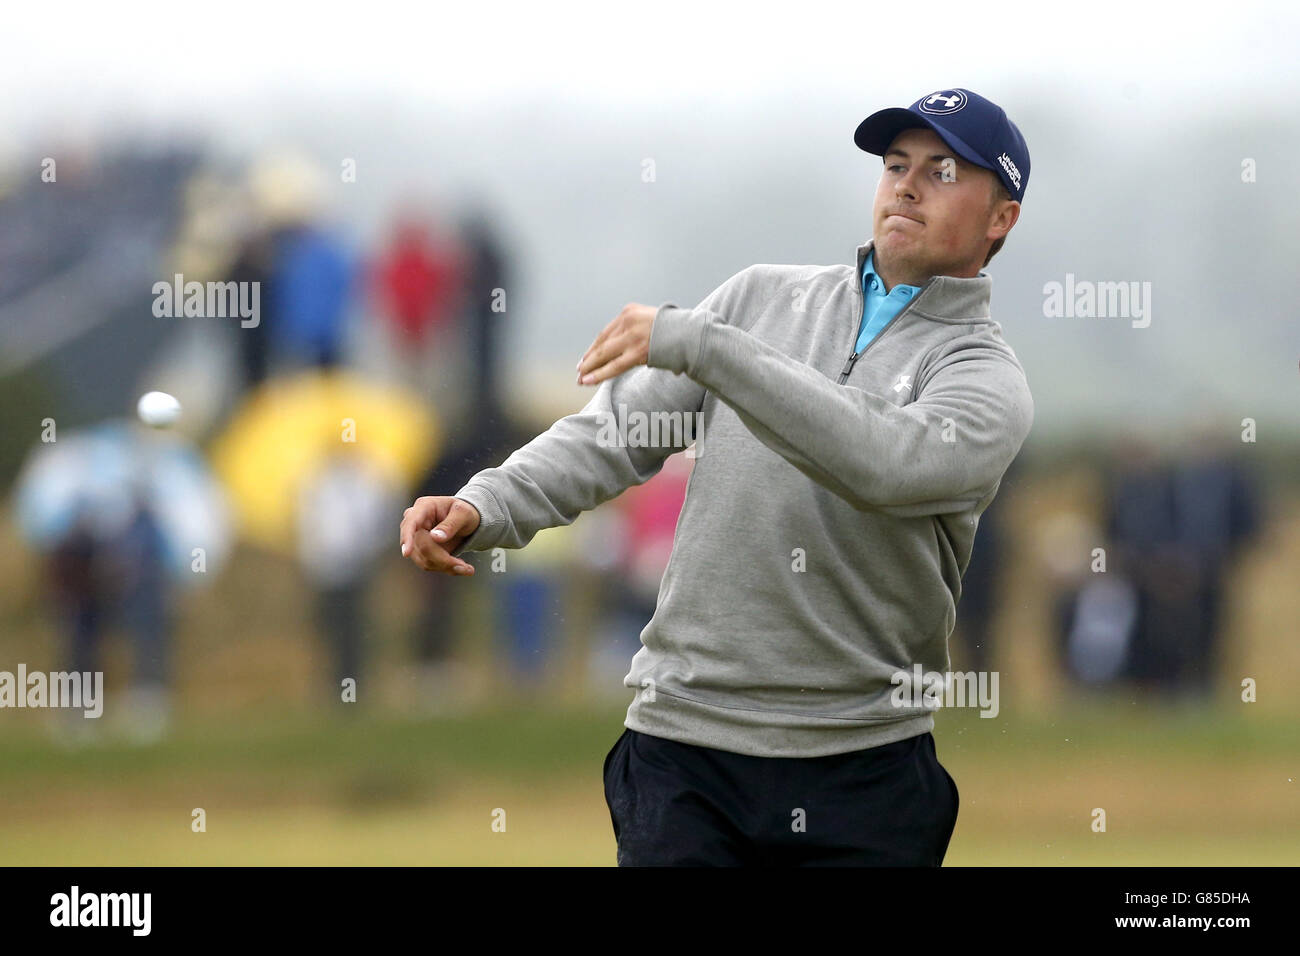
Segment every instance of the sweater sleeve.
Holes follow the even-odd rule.
[[[500,466],[476,473],[454,496],[473,504],[480,514],[479,528],[451,554],[497,548],[523,548],[542,529],[572,523],[578,515],[614,497],[633,485],[644,483],[661,469],[666,458],[690,445],[695,413],[701,411],[706,389],[689,377],[643,365],[600,383],[584,408],[555,422],[549,429],[510,455]],[[728,309],[733,303],[742,283],[742,271],[713,291],[698,307],[707,311]],[[647,442],[634,441],[634,435],[621,435],[620,423],[639,419],[652,421]],[[659,308],[657,316],[677,306],[668,302]]]
[[[1008,349],[988,340],[958,339],[939,354],[918,381],[915,401],[901,407],[857,387],[838,384],[813,367],[796,360],[725,320],[722,314],[708,309],[664,308],[655,320],[648,365],[685,373],[734,410],[753,435],[809,477],[861,509],[876,509],[903,516],[961,512],[995,490],[1031,429],[1034,408],[1023,370]]]

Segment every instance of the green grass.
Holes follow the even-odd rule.
[[[216,864],[540,864],[611,865],[615,848],[601,785],[601,762],[621,730],[623,706],[561,708],[502,707],[463,716],[416,720],[381,715],[269,714],[226,721],[183,721],[165,742],[144,748],[109,742],[72,750],[56,748],[34,723],[0,735],[0,864],[75,865]],[[989,721],[968,710],[940,713],[936,738],[939,757],[960,785],[961,810],[947,865],[1178,865],[1293,865],[1300,862],[1300,750],[1292,720],[1258,718],[1250,709],[1201,711],[1103,700],[1073,703],[1046,717],[1003,714]],[[191,832],[191,810],[206,811],[207,832]],[[1107,832],[1090,829],[1095,807],[1107,811]],[[496,810],[505,810],[506,831],[491,828]]]

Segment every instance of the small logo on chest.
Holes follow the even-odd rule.
[[[897,392],[910,391],[912,387],[910,375],[901,375],[897,383],[893,386],[893,390]]]

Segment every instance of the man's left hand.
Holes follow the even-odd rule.
[[[614,377],[638,365],[647,364],[651,331],[658,308],[629,302],[595,339],[578,364],[578,384],[593,385]]]

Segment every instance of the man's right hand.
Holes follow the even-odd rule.
[[[473,575],[473,566],[449,554],[478,529],[480,518],[479,512],[474,506],[464,500],[448,496],[427,496],[416,499],[412,507],[406,509],[400,528],[401,554],[425,570],[456,574]]]

